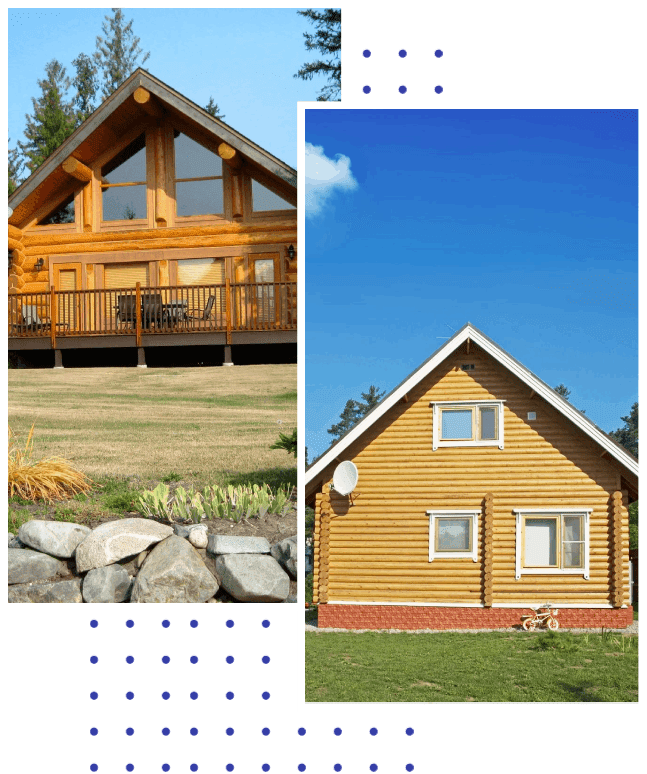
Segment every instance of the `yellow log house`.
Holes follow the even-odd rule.
[[[476,328],[467,324],[306,470],[306,501],[315,508],[314,558],[314,601],[319,603],[319,625],[352,628],[484,628],[518,625],[522,614],[547,602],[559,609],[561,626],[625,627],[631,623],[628,504],[638,498],[638,461],[589,419]],[[335,471],[343,461],[356,467],[357,483],[349,495],[334,486]]]
[[[145,71],[138,68],[9,198],[8,249],[9,253],[8,318],[9,351],[53,349],[55,368],[63,365],[65,349],[136,347],[138,365],[144,366],[147,347],[204,345],[222,347],[224,364],[232,363],[232,347],[253,344],[296,344],[297,286],[297,172]]]

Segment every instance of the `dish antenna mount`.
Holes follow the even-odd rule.
[[[343,496],[350,496],[357,485],[358,479],[358,473],[357,468],[352,461],[347,460],[340,463],[334,471],[331,489]],[[352,496],[351,498],[351,505],[353,505]]]

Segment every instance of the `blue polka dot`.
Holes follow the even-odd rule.
[[[198,734],[198,729],[194,727],[190,729],[190,734],[193,736],[197,736]]]
[[[266,691],[262,693],[262,697],[264,700],[268,700],[270,697],[270,693]]]
[[[134,697],[134,693],[131,691],[130,691],[126,693],[126,697],[128,700],[132,700]]]
[[[232,736],[234,733],[234,729],[230,727],[226,729],[226,733],[228,736]]]
[[[234,663],[234,657],[230,655],[226,657],[226,663],[230,664],[233,663]]]
[[[164,664],[168,664],[170,661],[170,657],[168,656],[164,656],[162,657],[162,661]]]
[[[435,87],[435,91],[437,94],[441,94],[443,91],[443,87],[441,86],[437,86]]]
[[[234,621],[230,619],[226,621],[226,625],[228,628],[232,628],[234,625]]]
[[[190,661],[193,665],[194,664],[198,663],[198,657],[194,655],[192,657],[191,655]]]
[[[171,768],[169,764],[166,763],[162,765],[162,771],[166,772],[170,770],[170,768]]]
[[[406,771],[410,772],[414,770],[414,765],[410,763],[405,766]]]
[[[407,90],[406,86],[400,86],[399,88],[399,92],[402,94],[406,93],[407,91]]]
[[[128,628],[132,628],[134,625],[134,621],[129,619],[129,620],[126,621],[126,625]]]
[[[191,620],[190,625],[193,628],[197,628],[198,626],[198,621],[194,619],[195,620]]]
[[[270,663],[270,657],[268,656],[263,656],[262,659],[262,663],[266,664]]]
[[[270,733],[270,729],[266,727],[262,729],[262,733],[264,736],[268,736]]]
[[[96,700],[98,697],[98,693],[94,691],[90,693],[90,697],[92,700]]]
[[[262,766],[262,771],[266,772],[269,771],[270,771],[270,765],[266,763],[265,762]]]
[[[363,91],[365,94],[369,94],[371,91],[371,87],[367,85],[363,87]]]
[[[226,693],[226,697],[228,700],[232,700],[234,697],[234,693],[230,691]]]
[[[262,621],[262,624],[263,628],[269,628],[270,625],[270,621],[266,619]]]
[[[371,55],[371,51],[367,49],[363,51],[363,55],[365,58],[369,58]]]
[[[130,763],[126,765],[126,770],[129,771],[129,772],[134,770],[134,768],[135,768],[133,764]]]
[[[340,736],[342,733],[342,729],[338,727],[334,729],[334,733],[336,736]]]
[[[303,737],[306,733],[306,729],[302,727],[301,726],[298,730],[298,734]]]
[[[226,771],[230,772],[233,771],[234,771],[234,765],[230,763],[229,762],[226,766]]]
[[[91,735],[96,736],[98,733],[98,729],[94,727],[90,729],[90,731]]]
[[[170,625],[170,621],[166,619],[162,621],[162,625],[164,628],[168,628]]]
[[[189,770],[193,772],[198,771],[198,765],[194,763],[193,765],[192,763]]]
[[[375,772],[379,769],[378,768],[377,764],[373,763],[372,763],[369,768],[371,772]]]
[[[93,620],[90,621],[90,625],[92,628],[96,628],[98,625],[98,621],[93,619]],[[96,764],[92,764],[95,766],[96,766]]]
[[[414,729],[410,727],[409,726],[406,730],[406,734],[409,736],[413,735],[414,733]]]
[[[132,664],[134,661],[134,657],[132,656],[128,656],[126,657],[126,661],[128,664]]]
[[[190,697],[192,700],[196,700],[198,697],[198,693],[194,691],[192,693],[191,691]]]
[[[334,771],[338,772],[342,770],[342,765],[338,763],[334,765]]]
[[[439,49],[435,51],[435,55],[438,59],[439,58],[443,56],[443,51]]]
[[[162,734],[166,736],[168,736],[170,733],[170,729],[166,727],[162,729]]]
[[[90,771],[94,772],[98,771],[98,767],[99,768],[97,764],[94,763],[90,765]]]
[[[126,729],[126,734],[130,736],[132,736],[134,733],[134,729],[130,727]]]
[[[90,657],[90,661],[92,664],[96,664],[98,661],[98,657],[94,656],[92,656]]]
[[[298,771],[301,772],[306,771],[306,765],[302,763],[301,762],[298,766]]]
[[[168,700],[170,697],[170,693],[167,691],[166,691],[162,693],[162,697],[164,700]]]
[[[378,734],[378,729],[374,727],[370,729],[370,733],[373,737],[374,736]]]
[[[405,58],[407,55],[407,51],[403,49],[399,51],[399,55],[401,58]]]

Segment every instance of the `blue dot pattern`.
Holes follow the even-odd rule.
[[[385,81],[385,74],[387,78],[392,76],[399,77],[408,73],[413,73],[413,77],[420,78],[419,72],[423,67],[430,70],[434,62],[444,56],[444,51],[438,48],[433,51],[433,56],[427,47],[422,51],[410,51],[404,47],[394,51],[392,47],[383,46],[379,49],[362,49],[361,56],[365,61],[360,70],[365,81],[361,87],[363,94],[368,95],[373,93],[373,89],[377,88],[381,96],[389,96],[394,93],[404,95],[408,93],[409,85],[401,80],[399,85],[388,85]],[[430,84],[425,87],[424,96],[428,95],[433,87],[435,94],[443,94],[443,87],[439,85],[434,87]],[[417,69],[412,71],[410,67],[415,64]],[[383,69],[388,60],[389,65],[388,69]],[[412,58],[409,66],[405,63]],[[382,59],[382,69],[378,68]],[[421,93],[418,87],[417,92]]]

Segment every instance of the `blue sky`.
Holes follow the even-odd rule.
[[[468,320],[553,387],[562,382],[572,390],[570,401],[606,431],[618,428],[638,397],[637,373],[637,111],[411,110],[307,110],[306,115],[306,441],[310,461],[324,451],[333,439],[325,430],[336,422],[348,398],[357,398],[373,384],[389,392]]]
[[[304,63],[313,59],[313,54],[305,49],[303,33],[314,29],[308,21],[296,13],[297,9],[125,8],[125,20],[134,19],[133,31],[140,39],[140,47],[152,54],[143,67],[155,76],[204,108],[212,95],[225,117],[224,121],[291,166],[296,167],[296,101],[314,99],[326,80],[318,76],[308,82],[292,77]],[[9,102],[9,135],[12,147],[23,138],[24,116],[33,112],[31,98],[41,95],[36,81],[43,78],[46,64],[55,57],[66,67],[68,76],[74,76],[73,60],[81,53],[92,54],[105,16],[112,15],[111,8],[9,8],[8,24]]]

